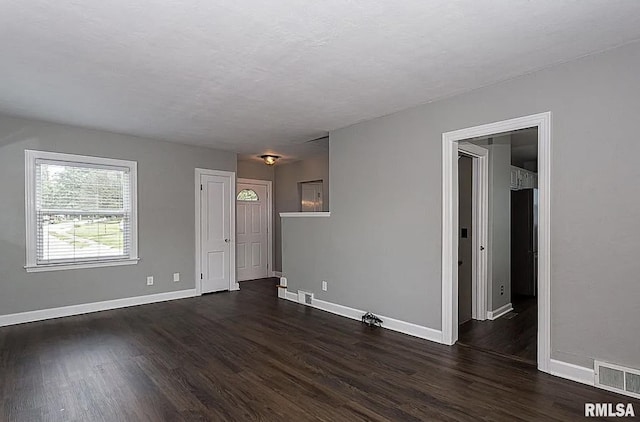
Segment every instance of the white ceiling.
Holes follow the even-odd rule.
[[[101,1],[1,0],[0,5],[0,112],[124,133],[221,148],[252,155],[268,151],[297,157],[309,152],[303,142],[340,127],[492,83],[635,40],[640,39],[640,0],[400,0],[312,0],[115,0]]]

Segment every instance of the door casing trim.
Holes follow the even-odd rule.
[[[548,373],[551,359],[551,282],[550,278],[551,260],[550,224],[551,144],[551,130],[552,116],[550,112],[536,114],[443,133],[442,138],[443,165],[442,170],[442,325],[443,343],[451,345],[457,341],[457,304],[458,284],[457,275],[458,243],[457,239],[458,225],[457,217],[458,197],[457,172],[458,142],[466,139],[497,134],[510,131],[534,127],[538,128],[538,174],[539,206],[538,247],[539,251],[538,272],[538,336],[537,365],[539,370]]]

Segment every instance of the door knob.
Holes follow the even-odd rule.
[[[480,250],[482,251],[486,249],[485,248],[484,246],[480,246]]]
[[[225,239],[225,242],[228,243],[230,242],[230,239]]]

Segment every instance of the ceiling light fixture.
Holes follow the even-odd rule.
[[[268,155],[263,155],[259,157],[262,158],[265,164],[271,166],[275,164],[278,158],[279,160],[280,156],[273,155],[267,154]]]

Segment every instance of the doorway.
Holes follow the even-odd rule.
[[[537,283],[536,267],[537,245],[537,128],[529,128],[461,141],[459,145],[460,154],[464,154],[464,148],[469,144],[486,149],[489,155],[490,175],[488,186],[490,197],[488,220],[489,232],[488,259],[488,312],[479,319],[470,312],[471,267],[464,261],[471,261],[472,244],[467,238],[465,228],[472,225],[471,214],[476,201],[472,194],[475,176],[471,170],[471,159],[464,156],[459,158],[459,248],[458,285],[459,335],[458,342],[463,345],[484,350],[531,363],[536,363],[537,307],[536,299]]]
[[[536,176],[538,187],[538,259],[535,265],[537,269],[537,295],[535,300],[537,307],[534,318],[537,324],[536,336],[537,340],[536,352],[538,369],[545,372],[550,371],[550,232],[550,212],[549,205],[550,183],[550,169],[551,113],[542,113],[533,115],[469,128],[443,134],[443,208],[442,317],[442,334],[444,343],[453,344],[458,341],[459,333],[458,285],[459,237],[458,203],[459,199],[458,170],[459,145],[465,140],[490,137],[497,134],[531,128],[537,129],[537,139],[538,171]],[[498,318],[500,313],[509,313],[509,309],[495,309],[491,306],[487,313],[487,319]],[[492,299],[501,294],[500,284],[497,289],[489,291],[487,297]]]
[[[459,191],[459,238],[458,271],[458,319],[459,325],[463,325],[473,319],[473,278],[474,274],[473,265],[473,243],[474,238],[473,233],[473,198],[472,194],[473,186],[473,158],[467,155],[460,153],[458,160],[459,175],[458,179]]]
[[[249,179],[238,179],[236,190],[237,230],[237,271],[238,281],[243,281],[271,277],[270,271],[272,264],[272,181]]]
[[[459,225],[458,236],[458,319],[459,323],[473,319],[478,320],[485,320],[487,313],[487,255],[486,246],[488,242],[488,203],[489,151],[485,148],[469,143],[460,143],[458,147],[458,166],[459,170],[458,179],[459,192],[458,201],[459,205],[458,210]]]
[[[196,266],[195,270],[196,278],[196,294],[203,294],[226,290],[238,290],[239,286],[236,281],[236,253],[234,245],[235,230],[231,229],[235,226],[235,173],[231,172],[202,169],[195,169],[195,204]]]

